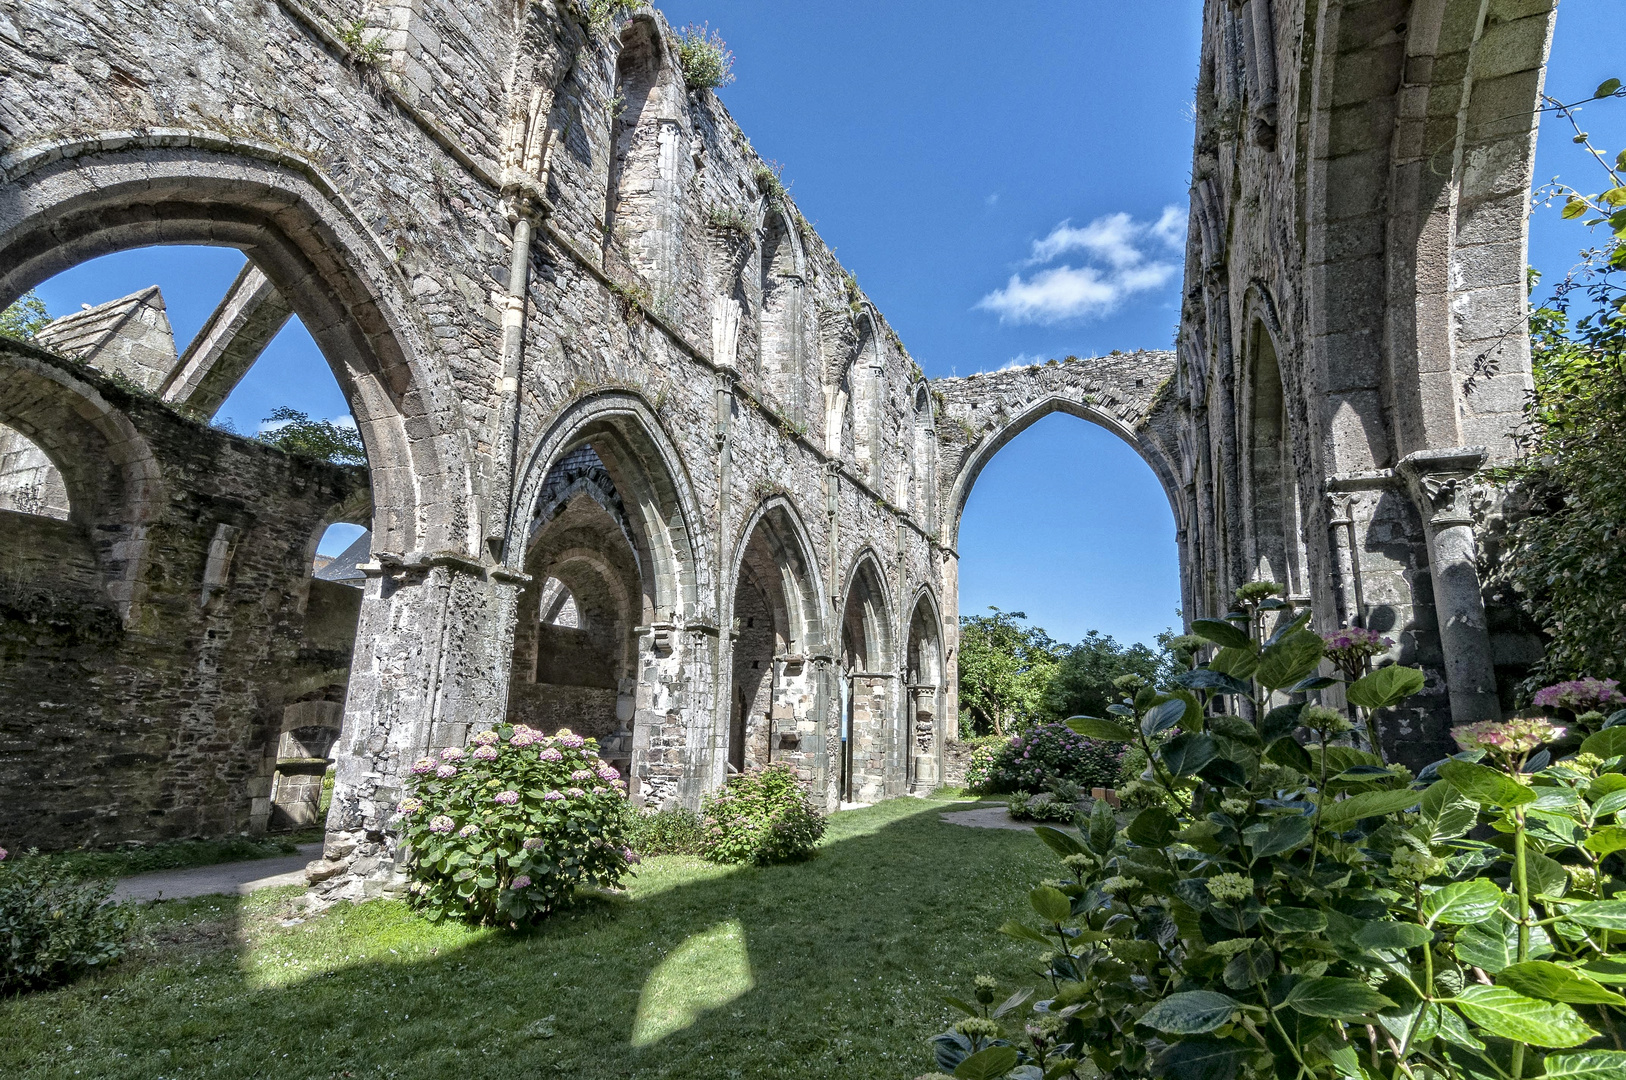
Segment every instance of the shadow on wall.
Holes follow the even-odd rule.
[[[1028,948],[993,932],[994,927],[1027,911],[1025,885],[1053,869],[1053,856],[1030,836],[940,823],[944,802],[900,800],[835,817],[821,854],[809,863],[763,868],[723,868],[693,860],[662,860],[656,882],[635,899],[587,904],[528,933],[476,932],[410,920],[391,902],[337,908],[310,923],[254,931],[255,948],[228,954],[198,951],[205,933],[168,932],[190,943],[144,969],[135,960],[67,990],[0,1003],[0,1021],[18,1034],[0,1047],[0,1073],[75,1067],[131,1075],[171,1075],[205,1069],[250,1076],[285,1055],[299,1076],[336,1076],[380,1069],[398,1076],[645,1078],[913,1076],[930,1064],[926,1042],[947,1014],[937,995],[961,991],[973,973],[989,972],[1013,984],[1026,978]],[[139,984],[141,1024],[131,1022],[129,989]],[[216,940],[237,941],[243,929],[230,919]],[[231,905],[275,906],[264,895]],[[300,957],[321,956],[316,968],[303,971]]]

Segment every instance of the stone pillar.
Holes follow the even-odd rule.
[[[463,746],[471,733],[500,724],[505,719],[516,607],[522,577],[451,553],[403,559],[381,555],[362,569],[368,576],[358,629],[341,736],[335,747],[335,783],[323,857],[306,869],[316,899],[322,903],[392,894],[401,888],[403,856],[394,827],[395,806],[409,785],[413,762],[445,746]]]
[[[1476,561],[1476,542],[1468,500],[1473,475],[1487,457],[1485,448],[1468,447],[1420,451],[1403,458],[1399,469],[1411,485],[1424,520],[1435,604],[1453,725],[1501,719],[1485,610]]]
[[[907,688],[911,721],[911,739],[913,792],[924,793],[935,789],[940,783],[939,747],[941,743],[936,716],[937,687],[933,685],[912,685]]]

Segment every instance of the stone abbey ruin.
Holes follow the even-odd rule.
[[[1436,757],[1449,723],[1495,717],[1539,641],[1482,582],[1502,510],[1484,469],[1509,458],[1530,378],[1523,278],[1535,121],[1555,0],[1206,0],[1181,328],[1173,352],[1118,353],[958,379],[928,380],[710,91],[686,89],[668,25],[654,9],[559,0],[162,0],[16,0],[0,9],[0,307],[66,267],[115,250],[164,243],[231,245],[250,261],[196,341],[179,355],[156,289],[66,317],[29,343],[0,343],[0,836],[43,847],[232,832],[311,821],[322,770],[337,763],[325,858],[310,874],[327,896],[373,895],[393,880],[391,813],[414,759],[508,718],[595,735],[644,803],[694,803],[734,770],[787,761],[829,806],[931,788],[956,732],[957,527],[969,490],[990,457],[1037,418],[1060,410],[1107,427],[1138,449],[1165,488],[1177,521],[1185,617],[1221,614],[1238,583],[1276,579],[1328,629],[1353,622],[1386,632],[1431,678],[1421,708],[1387,717],[1384,732],[1407,761]],[[366,443],[366,467],[324,465],[209,427],[207,421],[277,330],[296,313],[329,360]],[[316,540],[336,520],[369,526],[371,544],[313,575]]]

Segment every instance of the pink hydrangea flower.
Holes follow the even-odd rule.
[[[500,737],[495,730],[485,730],[474,735],[470,740],[473,744],[483,746],[495,745],[500,741]]]
[[[594,773],[590,770],[584,769],[579,769],[572,772],[570,775],[571,780],[580,782],[590,780],[594,777]]]
[[[515,877],[511,884],[511,888],[516,891],[525,889],[531,886],[533,880],[527,875],[522,874]]]
[[[567,729],[562,729],[555,735],[555,741],[561,746],[571,749],[578,749],[585,745],[585,739],[571,732]]]
[[[1542,745],[1563,738],[1568,729],[1541,718],[1517,718],[1506,722],[1485,721],[1467,725],[1460,725],[1451,729],[1452,737],[1463,750],[1482,749],[1509,759],[1522,759]]]
[[[481,745],[474,750],[471,756],[474,760],[485,761],[494,761],[498,759],[499,754],[497,748],[491,745]]]
[[[449,833],[453,831],[455,823],[451,817],[443,815],[437,815],[429,822],[429,830],[434,833]]]
[[[616,780],[612,781],[612,786],[618,789],[624,789],[626,786],[626,782],[618,777]]]
[[[465,752],[462,747],[448,746],[440,750],[440,756],[443,760],[448,762],[460,760],[464,756]]]
[[[433,758],[425,757],[417,760],[412,767],[411,772],[416,775],[421,775],[431,773],[435,771],[437,764]]]
[[[524,748],[535,744],[538,740],[537,734],[531,729],[521,726],[515,730],[509,741],[511,746],[518,748]]]
[[[457,775],[459,770],[455,765],[447,764],[443,764],[436,769],[436,776],[441,779],[448,779]]]
[[[619,773],[612,767],[606,765],[601,767],[596,771],[599,778],[608,782],[613,781],[619,778]]]
[[[479,834],[480,830],[477,825],[470,823],[459,829],[457,835],[461,838],[467,839]]]
[[[538,837],[528,837],[522,843],[522,849],[529,851],[534,851],[540,849],[543,843],[542,839]]]
[[[421,799],[414,797],[409,797],[402,800],[397,807],[397,812],[404,814],[411,814],[422,810],[425,804]]]
[[[578,787],[567,788],[565,793],[567,797],[575,799],[584,797],[586,793],[584,790]]]
[[[1353,680],[1364,674],[1367,661],[1391,648],[1394,644],[1392,640],[1373,631],[1359,627],[1347,627],[1320,634],[1326,646],[1325,655],[1347,678]]]
[[[538,756],[541,761],[548,762],[558,762],[563,760],[563,754],[557,749],[550,746],[545,748],[539,752]]]
[[[543,797],[545,801],[551,802],[563,800],[565,795],[557,791],[547,791]]]
[[[634,850],[629,847],[622,847],[622,855],[625,862],[630,865],[638,865],[641,861],[641,857]]]
[[[0,847],[0,862],[3,862],[8,857],[9,853],[6,849]]]
[[[511,806],[517,804],[520,799],[519,792],[511,790],[505,790],[497,794],[493,797],[493,801],[501,805]]]
[[[1626,704],[1626,696],[1620,693],[1618,679],[1597,679],[1588,677],[1559,683],[1543,688],[1534,695],[1533,704],[1540,708],[1565,708],[1577,713],[1603,709],[1608,706]]]

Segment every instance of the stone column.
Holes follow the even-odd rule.
[[[463,746],[471,733],[502,723],[506,713],[517,596],[524,577],[452,553],[402,558],[381,555],[361,570],[368,574],[340,737],[335,746],[335,783],[323,857],[306,870],[317,901],[369,898],[398,891],[403,857],[393,822],[396,804],[408,788],[412,763],[446,746]]]
[[[907,688],[911,720],[911,750],[914,756],[912,774],[914,792],[929,792],[940,784],[939,751],[940,740],[936,717],[936,703],[937,687],[933,685],[912,685]]]
[[[1453,724],[1501,719],[1482,591],[1476,563],[1476,542],[1468,500],[1473,475],[1488,455],[1483,447],[1467,447],[1419,451],[1409,455],[1400,462],[1400,471],[1410,483],[1424,520],[1435,605]]]

